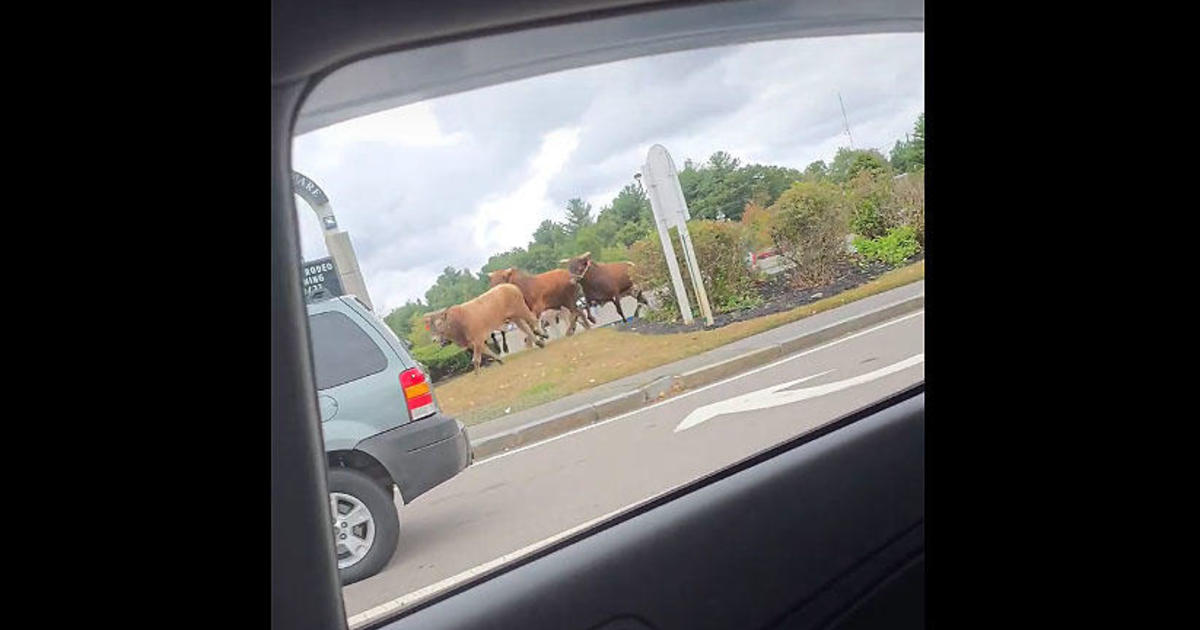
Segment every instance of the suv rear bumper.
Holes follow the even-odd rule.
[[[455,419],[438,413],[432,416],[414,421],[363,440],[356,448],[371,455],[386,468],[399,489],[403,500],[406,504],[422,494],[455,476],[473,462],[473,453],[463,424]]]

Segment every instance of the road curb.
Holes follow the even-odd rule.
[[[812,348],[849,334],[923,308],[925,295],[921,294],[897,301],[801,335],[676,375],[660,377],[648,384],[620,394],[546,417],[489,437],[470,440],[478,460],[513,449],[530,445],[639,408],[648,402],[654,402],[674,391],[683,391],[710,384],[759,366],[765,365],[791,354]]]

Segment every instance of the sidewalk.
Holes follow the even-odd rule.
[[[471,426],[467,428],[472,443],[477,445],[491,441],[505,434],[512,434],[544,419],[562,416],[590,404],[603,403],[653,383],[648,392],[654,399],[658,391],[666,392],[677,376],[757,350],[772,348],[836,323],[869,313],[887,305],[924,294],[924,279],[915,282],[757,334],[694,356],[600,385],[586,391],[573,394],[545,404]],[[611,401],[623,408],[629,406],[622,401]]]

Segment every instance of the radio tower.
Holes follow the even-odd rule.
[[[845,132],[849,139],[851,149],[854,150],[853,140],[848,123],[845,110],[844,103],[841,96],[839,90],[838,95],[840,104],[843,117]]]

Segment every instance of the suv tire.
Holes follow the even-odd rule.
[[[374,575],[386,566],[397,548],[399,532],[399,519],[393,496],[367,475],[349,468],[331,468],[328,473],[328,483],[333,519],[335,550],[338,556],[339,576],[343,585],[350,584]],[[356,510],[366,510],[365,515]]]

